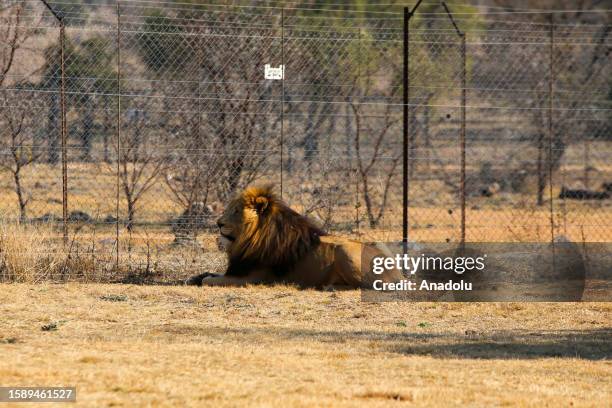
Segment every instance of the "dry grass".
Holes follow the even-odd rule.
[[[77,385],[79,406],[347,406],[391,406],[406,403],[419,406],[607,406],[612,398],[611,304],[607,303],[561,304],[361,303],[358,291],[330,292],[299,291],[287,287],[238,289],[65,284],[61,285],[0,285],[0,355],[0,377],[4,386]],[[41,331],[42,325],[56,323],[57,331]]]
[[[120,244],[120,254],[118,267],[116,261],[116,242],[110,228],[100,231],[94,226],[85,226],[70,234],[68,241],[64,246],[59,228],[51,224],[21,224],[0,222],[0,282],[38,283],[44,281],[63,282],[70,281],[93,282],[154,282],[161,283],[176,282],[201,271],[203,267],[209,272],[222,272],[225,267],[225,256],[216,247],[216,234],[203,234],[198,239],[198,243],[192,246],[177,246],[164,242],[155,244],[138,236],[122,238]]]
[[[1,225],[18,217],[17,202],[9,172],[0,172],[0,228],[4,230],[2,245],[6,246],[0,265],[0,280],[31,282],[47,279],[106,282],[126,279],[132,282],[145,280],[168,281],[185,278],[202,270],[215,271],[223,269],[223,257],[216,249],[216,230],[199,234],[197,244],[192,247],[175,247],[169,221],[182,212],[164,183],[159,182],[141,198],[137,207],[137,224],[131,233],[121,226],[117,243],[116,224],[103,221],[116,215],[116,182],[114,166],[101,163],[86,163],[70,162],[68,167],[69,181],[69,211],[85,211],[97,222],[91,223],[72,223],[69,227],[69,245],[63,248],[61,227],[56,223],[35,223],[31,226]],[[534,192],[523,192],[489,197],[469,197],[467,204],[467,240],[474,242],[544,242],[550,240],[550,214],[548,206],[539,207],[533,206]],[[439,180],[422,181],[418,179],[411,183],[411,202],[409,213],[411,240],[426,242],[458,242],[460,238],[460,200]],[[576,242],[610,242],[612,235],[612,201],[590,202],[562,202],[555,200],[554,215],[555,235],[563,235]],[[386,215],[375,229],[367,227],[363,203],[356,207],[354,193],[343,193],[335,200],[333,233],[366,241],[401,241],[401,196],[391,195]],[[37,163],[24,169],[23,178],[24,186],[31,198],[27,211],[30,219],[50,215],[57,218],[62,214],[60,167]],[[297,191],[304,181],[298,173],[286,178],[287,199],[299,211],[316,201],[316,197]],[[612,171],[612,166],[598,166],[603,181]],[[572,185],[581,172],[576,168],[569,173],[568,185]],[[125,220],[126,212],[125,198],[121,195],[120,218]],[[449,174],[459,175],[457,168],[448,167]],[[117,246],[119,250],[119,261],[117,265]],[[272,180],[279,178],[270,174]]]
[[[37,282],[48,279],[59,272],[62,268],[66,258],[63,248],[57,245],[48,230],[24,225],[1,223],[0,228],[0,278],[5,281],[28,282]]]
[[[111,281],[116,280],[118,276],[126,276],[125,270],[117,269],[113,263],[109,262],[109,253],[97,254],[94,248],[84,249],[74,240],[70,241],[65,245],[57,236],[56,228],[49,225],[35,225],[8,223],[0,223],[0,282],[38,283],[45,281],[67,281],[76,280],[88,282]]]
[[[205,270],[209,272],[220,272],[224,270],[225,258],[218,250],[216,245],[217,233],[212,231],[199,234],[195,245],[179,246],[173,244],[173,236],[167,226],[138,226],[133,234],[121,229],[119,240],[119,263],[117,264],[117,254],[115,225],[77,224],[71,226],[67,246],[63,245],[61,227],[53,223],[21,224],[0,221],[0,282],[15,282],[66,281],[77,280],[85,282],[174,282]],[[504,216],[511,220],[511,227],[502,224],[496,227],[477,232],[491,234],[490,242],[540,242],[550,240],[549,220],[547,214],[499,210],[480,210],[489,219]],[[598,242],[607,242],[612,231],[605,222],[601,223],[601,214],[595,212],[583,215],[580,221],[587,225],[567,223],[559,225],[556,235],[564,235],[577,242]],[[412,228],[409,237],[418,242],[456,242],[457,231],[450,220],[446,228]],[[396,228],[334,233],[350,238],[366,241],[401,241],[401,231]],[[411,210],[411,217],[417,215],[422,221],[433,223],[450,215],[444,209],[416,208]],[[468,228],[468,237],[473,228]]]

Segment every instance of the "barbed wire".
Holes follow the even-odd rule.
[[[401,15],[401,11],[393,12],[385,11],[385,12],[355,9],[330,9],[275,6],[237,5],[230,5],[207,3],[185,3],[170,1],[127,0],[118,2],[123,9],[128,9],[150,8],[152,4],[163,7],[167,10],[180,11],[201,11],[231,14],[228,8],[232,8],[255,10],[259,9],[270,10],[285,10],[337,12],[349,13],[386,14]],[[463,6],[477,9],[476,11],[466,12],[453,12],[454,15],[505,14],[546,14],[544,15],[571,13],[594,14],[604,14],[612,12],[612,9],[550,9],[546,10],[536,9],[520,9],[500,11],[492,11],[501,7],[456,4],[446,2],[450,5]],[[292,16],[296,18],[316,19],[321,18],[350,20],[356,18],[349,15],[339,16],[321,16],[310,15],[306,16]],[[438,12],[424,12],[418,14],[430,18],[437,15],[446,16],[446,12],[442,11]],[[60,1],[54,1],[52,5],[79,6],[79,3]],[[76,14],[88,14],[81,11],[72,11],[62,10],[63,14],[69,13]],[[24,0],[24,3],[40,5],[39,0]],[[389,20],[389,18],[379,19],[368,16],[360,19],[379,20]],[[240,15],[248,15],[261,17],[261,13],[257,14],[253,13],[248,14],[241,11]],[[223,10],[216,10],[204,9],[208,7],[219,7]],[[532,24],[551,25],[547,22],[533,22]],[[106,6],[101,4],[98,8],[103,8]],[[400,16],[392,20],[401,20]],[[439,2],[429,3],[439,5]],[[176,7],[185,5],[190,7]]]

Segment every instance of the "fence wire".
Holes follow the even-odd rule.
[[[48,257],[62,252],[87,261],[85,270],[93,276],[99,271],[118,279],[134,273],[184,275],[224,263],[215,246],[215,221],[227,200],[250,183],[266,181],[275,183],[286,201],[336,234],[366,240],[402,240],[402,195],[408,194],[408,228],[410,240],[438,242],[480,241],[541,242],[562,235],[579,242],[609,242],[612,238],[612,69],[612,29],[607,12],[589,12],[585,20],[569,21],[567,15],[522,12],[500,16],[497,8],[463,8],[453,17],[466,45],[442,6],[429,2],[410,21],[408,192],[402,187],[403,21],[400,10],[357,13],[297,5],[282,7],[263,2],[255,6],[192,5],[178,2],[108,1],[92,5],[74,0],[54,1],[25,0],[8,3],[0,11],[0,211],[4,236],[19,233],[23,242],[37,242],[35,252]],[[285,67],[283,80],[265,79],[264,66]]]

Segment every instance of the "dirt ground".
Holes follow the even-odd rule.
[[[555,304],[539,303],[362,303],[358,291],[331,292],[301,291],[288,287],[253,287],[241,289],[85,284],[0,284],[0,386],[77,386],[77,406],[347,406],[391,406],[406,403],[419,406],[607,406],[612,400],[612,303]]]

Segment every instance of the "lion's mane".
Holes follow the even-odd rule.
[[[281,200],[273,191],[273,185],[249,187],[233,200],[241,200],[246,211],[254,211],[258,216],[244,217],[240,235],[236,237],[228,253],[229,263],[226,275],[231,276],[243,276],[252,267],[266,267],[272,270],[278,277],[291,270],[295,264],[320,245],[320,237],[327,234],[308,218],[294,211]],[[238,204],[231,201],[230,205]]]

